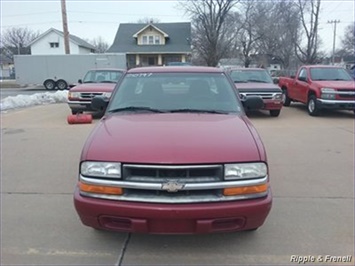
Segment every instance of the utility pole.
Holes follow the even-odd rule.
[[[332,65],[334,65],[335,61],[335,50],[336,34],[336,29],[337,23],[340,23],[340,20],[330,20],[332,21],[328,21],[328,23],[333,24],[334,24],[333,42],[332,60]]]
[[[67,20],[66,4],[65,0],[61,0],[62,18],[63,30],[64,36],[64,40],[65,54],[70,54],[69,37],[68,25]]]

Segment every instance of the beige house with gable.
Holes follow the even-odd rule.
[[[191,50],[190,40],[191,36],[191,27],[190,23],[151,23],[147,24],[135,23],[129,23],[125,24],[120,24],[118,31],[115,38],[114,42],[107,52],[110,53],[126,53],[127,67],[130,68],[140,66],[165,65],[170,62],[186,62],[190,60]]]

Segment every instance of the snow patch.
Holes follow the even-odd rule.
[[[4,111],[12,109],[27,107],[37,105],[60,103],[67,102],[68,90],[64,90],[62,91],[50,92],[40,93],[36,93],[32,95],[24,95],[10,96],[5,98],[1,100],[0,105],[0,111]]]

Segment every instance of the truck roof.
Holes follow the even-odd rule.
[[[340,66],[328,65],[305,65],[300,67],[313,68],[344,68]]]
[[[87,71],[119,71],[123,72],[127,71],[125,69],[115,68],[93,68],[95,69],[90,69]]]
[[[228,69],[231,70],[241,70],[245,71],[244,70],[248,71],[251,70],[249,71],[255,70],[253,71],[257,70],[260,71],[260,70],[264,71],[268,71],[266,69],[262,68],[252,68],[236,67],[232,67]]]
[[[153,66],[151,67],[141,67],[133,68],[128,71],[128,73],[138,73],[147,72],[160,73],[164,73],[179,72],[184,73],[188,72],[193,73],[221,73],[226,72],[222,69],[214,67],[198,66]]]

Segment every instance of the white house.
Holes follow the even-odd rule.
[[[63,32],[53,28],[51,28],[45,32],[31,42],[29,45],[32,55],[42,55],[65,54],[64,39],[64,34]],[[95,47],[82,39],[76,36],[70,34],[69,37],[70,54],[89,54],[95,52]]]

